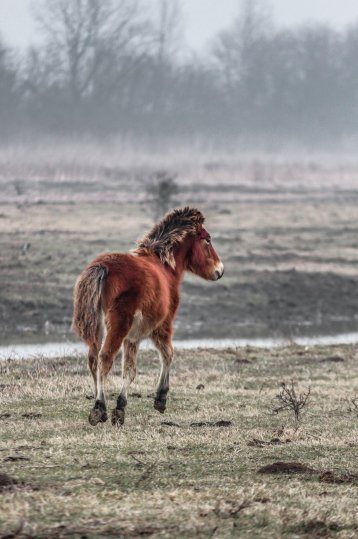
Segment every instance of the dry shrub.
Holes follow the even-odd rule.
[[[179,192],[179,188],[176,181],[176,175],[166,171],[156,171],[150,178],[146,190],[152,209],[154,220],[158,220],[169,210],[175,205],[174,198]]]
[[[280,392],[276,396],[276,398],[279,402],[279,407],[274,408],[273,412],[277,414],[283,411],[291,411],[294,415],[296,427],[298,427],[302,418],[302,412],[304,408],[307,408],[310,401],[310,397],[311,391],[310,387],[305,391],[299,392],[296,390],[295,383],[291,380],[290,386],[286,385],[286,383],[282,382]]]

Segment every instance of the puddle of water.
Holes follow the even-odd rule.
[[[311,337],[298,337],[293,340],[264,338],[260,339],[194,339],[174,341],[174,348],[179,349],[212,348],[220,349],[242,347],[249,346],[263,348],[281,347],[293,343],[304,346],[323,345],[352,344],[358,343],[358,333],[348,333],[346,334]],[[0,359],[28,359],[36,357],[56,358],[57,357],[78,355],[87,353],[87,349],[84,344],[80,343],[65,342],[60,343],[29,344],[20,344],[16,345],[0,346]],[[153,348],[152,344],[148,341],[143,341],[140,348],[144,349]]]

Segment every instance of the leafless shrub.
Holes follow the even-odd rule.
[[[296,425],[299,425],[302,417],[302,410],[308,406],[311,391],[310,386],[307,390],[300,393],[296,390],[295,384],[291,379],[291,384],[287,385],[283,382],[281,385],[281,391],[275,396],[280,405],[273,410],[274,413],[278,413],[284,411],[292,411],[294,415],[295,419]]]
[[[173,198],[179,192],[179,188],[176,182],[176,175],[166,171],[157,171],[151,176],[150,181],[146,189],[152,208],[154,220],[157,220],[163,216],[167,211],[173,207],[174,203]]]
[[[18,196],[21,196],[23,193],[24,195],[25,190],[23,181],[19,180],[15,180],[13,183],[15,191]]]

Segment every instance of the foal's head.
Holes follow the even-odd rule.
[[[188,207],[171,210],[139,243],[136,252],[142,255],[150,255],[154,254],[160,258],[161,262],[175,270],[178,262],[180,267],[208,280],[217,280],[221,278],[224,272],[224,266],[212,245],[210,235],[203,226],[205,218],[199,209]]]
[[[214,248],[211,242],[211,237],[207,230],[202,226],[198,229],[198,233],[194,236],[191,248],[189,251],[188,256],[187,269],[193,273],[205,279],[214,281],[220,279],[224,273],[224,266]]]

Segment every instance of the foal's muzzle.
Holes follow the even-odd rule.
[[[224,272],[224,266],[222,262],[219,262],[216,267],[213,274],[212,279],[214,281],[218,280],[223,276]]]

